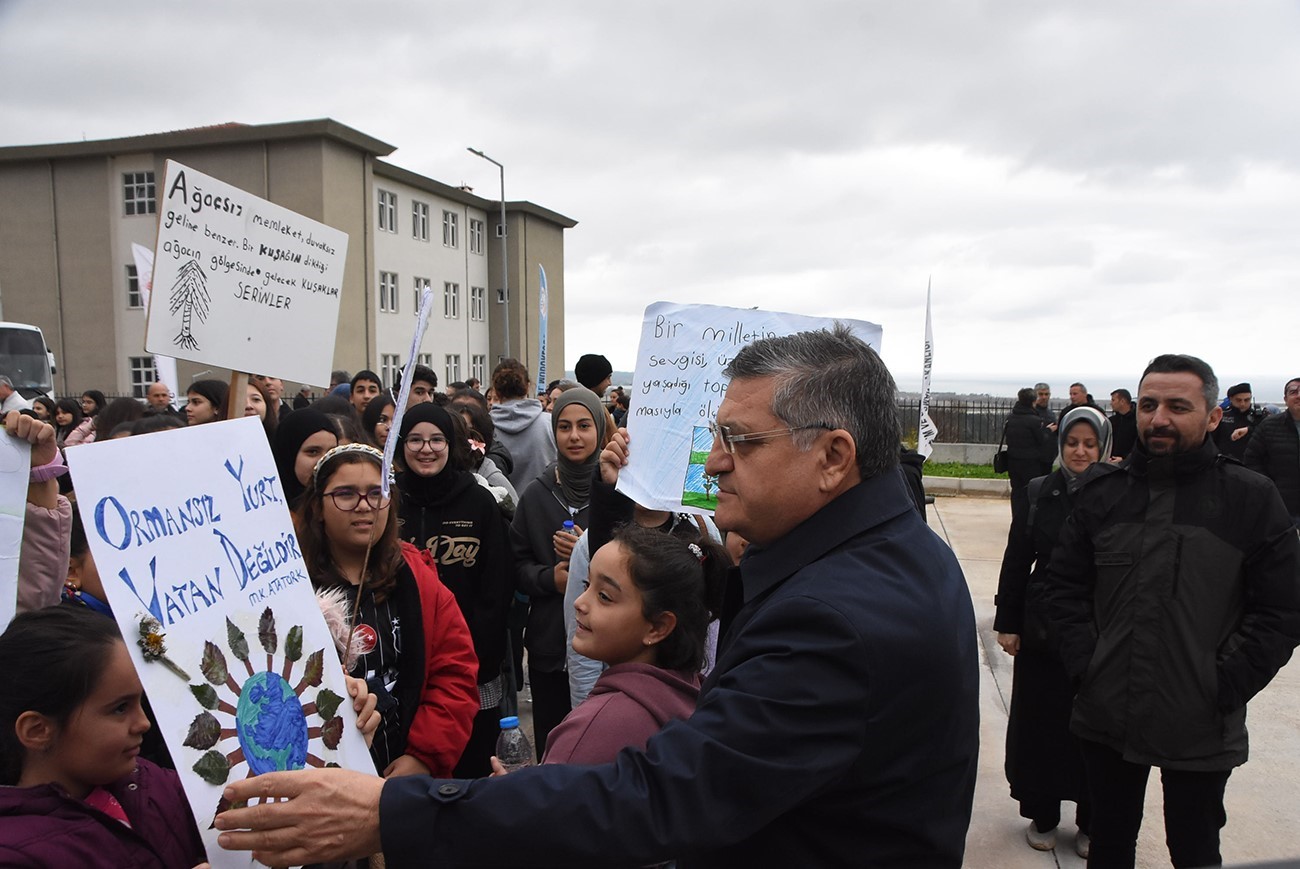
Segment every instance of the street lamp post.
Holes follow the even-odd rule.
[[[500,221],[503,292],[505,355],[511,357],[510,338],[510,322],[509,307],[510,301],[508,267],[508,259],[506,211],[506,201],[504,189],[504,166],[480,150],[467,147],[468,151],[497,166],[500,171],[500,188],[501,192],[500,207]]]

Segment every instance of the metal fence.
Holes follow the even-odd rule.
[[[954,399],[930,400],[930,416],[938,431],[936,442],[948,443],[996,444],[1001,437],[1004,424],[1015,402],[1012,398],[981,398],[977,399]],[[920,398],[899,398],[896,404],[904,441],[915,442],[920,408]],[[1054,414],[1064,406],[1064,402],[1053,401],[1051,407]]]

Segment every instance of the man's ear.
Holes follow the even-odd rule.
[[[1214,431],[1218,426],[1222,419],[1223,413],[1223,408],[1217,405],[1211,410],[1207,423],[1207,431]]]
[[[860,475],[857,467],[856,444],[849,432],[843,429],[835,429],[822,436],[815,448],[819,450],[820,464],[818,484],[820,492],[837,492],[846,485],[853,485],[860,481]]]
[[[36,752],[47,750],[53,743],[57,732],[57,728],[52,720],[40,713],[29,710],[19,715],[14,725],[16,736],[21,744],[26,750]]]

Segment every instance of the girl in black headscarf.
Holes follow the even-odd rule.
[[[338,438],[333,424],[327,415],[309,407],[288,414],[276,429],[272,444],[272,450],[285,496],[291,510],[296,508],[307,485],[310,481],[316,462],[329,450],[338,445]]]
[[[490,761],[499,731],[503,687],[502,666],[506,659],[507,618],[515,586],[514,561],[508,544],[506,524],[493,496],[468,469],[469,451],[467,433],[460,417],[433,403],[421,403],[407,410],[399,429],[389,436],[401,438],[394,456],[399,470],[401,539],[426,552],[440,579],[454,594],[471,633],[479,662],[478,683],[480,706],[468,744],[454,773],[459,777],[481,777],[491,774]]]
[[[560,394],[551,412],[551,423],[556,443],[557,461],[551,464],[522,492],[511,530],[520,590],[529,596],[531,606],[524,640],[529,657],[529,683],[532,691],[536,745],[539,757],[544,753],[547,734],[571,710],[568,681],[564,669],[567,648],[562,601],[568,579],[568,564],[574,545],[587,523],[592,478],[605,440],[605,413],[599,397],[586,388],[578,387]],[[572,532],[562,528],[565,521],[573,522]]]

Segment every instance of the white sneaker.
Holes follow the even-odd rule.
[[[1078,856],[1086,860],[1089,856],[1090,848],[1090,835],[1081,831],[1077,833],[1074,846]]]
[[[1041,851],[1046,851],[1054,849],[1056,842],[1056,829],[1054,828],[1045,832],[1039,832],[1032,820],[1026,831],[1026,836],[1028,843],[1033,849]]]

